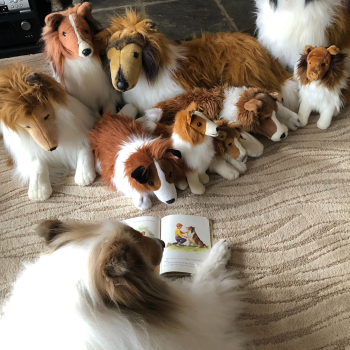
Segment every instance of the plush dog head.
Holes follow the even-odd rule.
[[[115,309],[129,316],[135,315],[140,316],[148,321],[159,322],[159,318],[165,319],[173,309],[172,302],[173,294],[166,284],[154,271],[161,261],[165,243],[158,239],[145,236],[128,226],[116,220],[107,221],[100,223],[64,222],[57,220],[50,220],[42,223],[37,229],[37,233],[44,238],[50,250],[50,256],[66,249],[63,259],[71,259],[74,264],[75,274],[79,280],[73,282],[79,284],[81,295],[93,309]]]
[[[0,71],[0,118],[3,122],[5,126],[17,132],[21,129],[25,129],[36,142],[44,149],[48,151],[54,151],[58,146],[58,131],[55,122],[55,112],[53,107],[55,103],[64,105],[66,101],[66,94],[60,84],[50,77],[42,73],[35,72],[34,70],[23,65],[18,65],[14,66],[10,66]]]
[[[243,127],[244,131],[264,134],[273,141],[279,141],[285,138],[288,134],[288,130],[286,126],[279,122],[276,116],[276,112],[278,111],[278,107],[277,102],[282,102],[281,96],[276,92],[271,92],[258,88],[247,88],[241,95],[236,105],[237,107],[237,120]]]
[[[160,66],[165,63],[171,63],[167,51],[163,49],[168,45],[168,41],[163,34],[157,32],[156,24],[151,19],[143,19],[140,14],[130,11],[126,11],[126,15],[113,18],[110,27],[100,33],[97,37],[102,42],[108,42],[107,49],[107,55],[109,62],[107,69],[111,76],[111,80],[114,88],[122,92],[127,91],[135,87],[142,71],[143,70],[149,83],[153,83],[156,80]]]
[[[334,45],[330,46],[329,48],[319,47],[315,48],[308,44],[305,48],[305,53],[307,56],[307,77],[310,82],[320,80],[323,78],[329,69],[331,64],[332,57],[338,54],[340,50]]]
[[[95,35],[100,31],[100,24],[94,20],[91,13],[92,9],[92,5],[85,1],[83,4],[75,6],[64,11],[52,13],[46,16],[45,21],[46,25],[43,30],[42,39],[45,43],[45,52],[48,59],[53,65],[54,69],[60,78],[63,83],[63,57],[74,59],[90,57],[95,54],[99,58],[99,48],[95,39]]]

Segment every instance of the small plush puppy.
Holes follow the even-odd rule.
[[[186,228],[188,232],[187,232],[189,244],[190,245],[196,246],[200,248],[207,248],[209,247],[205,244],[203,242],[198,236],[195,230],[195,227],[191,226],[187,227]]]
[[[53,220],[42,223],[37,229],[38,235],[44,237],[49,251],[33,263],[25,265],[14,285],[12,293],[3,310],[4,314],[0,321],[0,348],[4,350],[26,349],[31,350],[113,350],[117,349],[140,350],[158,349],[177,350],[181,349],[202,350],[242,350],[244,346],[243,335],[239,332],[237,320],[242,306],[238,283],[234,276],[235,272],[227,270],[225,266],[230,258],[230,250],[226,241],[221,240],[213,246],[206,261],[199,265],[192,279],[171,282],[162,278],[154,271],[162,259],[164,243],[157,239],[144,236],[139,232],[115,220],[98,223],[64,222]]]
[[[83,186],[91,184],[94,180],[96,175],[93,155],[90,149],[90,144],[86,136],[95,123],[95,115],[88,108],[75,98],[67,94],[58,82],[46,75],[23,65],[7,66],[0,71],[0,127],[2,131],[5,145],[15,165],[14,169],[16,177],[24,184],[29,183],[28,197],[33,200],[46,200],[51,196],[52,190],[51,183],[57,184],[62,182],[62,174],[71,169],[75,169],[75,183]]]
[[[152,207],[150,195],[154,194],[159,200],[167,204],[173,204],[177,198],[175,183],[185,179],[184,165],[181,159],[181,152],[174,149],[171,141],[155,137],[147,133],[141,124],[135,121],[126,110],[131,105],[125,105],[118,115],[112,116],[108,113],[104,114],[96,124],[95,129],[91,131],[89,136],[97,164],[97,168],[105,182],[132,199],[136,207],[144,211]],[[137,114],[136,109],[133,116]]]
[[[100,24],[92,17],[92,5],[85,1],[83,4],[75,6],[64,11],[52,13],[46,16],[45,21],[46,26],[43,29],[42,40],[45,44],[44,51],[47,59],[50,63],[55,77],[65,88],[67,92],[78,99],[96,113],[102,110],[103,112],[108,111],[114,115],[116,112],[116,104],[120,102],[121,98],[121,94],[115,91],[106,74],[104,71],[100,57],[100,46],[95,36],[101,29]]]
[[[348,56],[340,51],[337,47],[333,45],[327,48],[321,47],[314,48],[309,44],[305,48],[305,53],[302,55],[298,64],[297,75],[300,84],[300,88],[299,92],[301,105],[299,111],[299,117],[301,122],[301,126],[307,125],[310,114],[313,110],[320,113],[320,117],[317,123],[317,127],[321,129],[326,129],[330,126],[333,116],[337,115],[345,103],[349,103],[350,99],[349,79],[350,71],[350,62]]]

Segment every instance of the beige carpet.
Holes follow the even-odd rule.
[[[308,127],[291,133],[285,141],[278,143],[264,141],[266,148],[264,155],[258,159],[249,160],[247,173],[236,181],[228,181],[213,175],[204,196],[193,195],[188,191],[180,192],[178,201],[170,207],[155,201],[153,209],[143,214],[161,217],[170,214],[178,213],[202,215],[214,220],[214,240],[224,237],[229,240],[233,251],[230,267],[240,271],[239,277],[244,279],[247,306],[240,323],[252,339],[251,349],[267,350],[288,349],[299,350],[314,349],[325,350],[350,348],[350,253],[350,225],[349,220],[350,198],[350,109],[338,116],[327,131],[318,130],[315,125],[315,116]],[[69,177],[65,185],[55,188],[52,197],[46,202],[36,203],[27,199],[27,188],[20,187],[11,180],[11,172],[6,166],[7,154],[0,140],[0,297],[2,302],[8,296],[10,284],[15,278],[22,261],[34,259],[42,249],[41,241],[33,234],[33,227],[42,220],[52,218],[88,220],[100,220],[108,218],[128,218],[143,215],[133,205],[131,200],[110,191],[98,180],[91,186],[83,188],[74,184],[73,176]],[[31,64],[43,68],[41,55],[25,58]]]

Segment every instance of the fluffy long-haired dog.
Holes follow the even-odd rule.
[[[68,93],[74,96],[95,112],[104,111],[108,111],[113,114],[116,113],[116,105],[121,99],[120,93],[114,90],[110,82],[103,69],[100,57],[100,46],[95,36],[100,30],[100,26],[91,15],[92,7],[90,3],[86,2],[61,12],[50,13],[45,19],[46,25],[43,30],[42,39],[45,45],[44,51],[47,59],[51,64],[55,78],[63,85]]]
[[[155,137],[145,131],[142,125],[134,120],[126,110],[131,105],[125,105],[118,115],[112,116],[107,113],[103,115],[96,124],[95,129],[91,131],[89,136],[99,172],[106,183],[132,199],[136,207],[142,210],[150,209],[152,204],[149,196],[153,194],[161,201],[171,205],[177,198],[175,183],[184,181],[185,171],[180,152],[174,149],[171,141]]]
[[[173,97],[185,91],[198,87],[210,88],[223,83],[232,86],[247,86],[258,87],[280,92],[283,96],[286,106],[296,111],[298,107],[297,84],[294,80],[290,80],[291,76],[278,62],[270,56],[254,37],[241,33],[225,33],[205,34],[200,38],[182,42],[178,44],[166,38],[163,34],[158,32],[155,24],[152,20],[144,18],[132,11],[127,11],[125,15],[112,19],[110,27],[99,33],[98,37],[102,40],[108,41],[107,54],[109,60],[108,65],[113,85],[116,89],[123,92],[124,101],[135,105],[142,112],[150,108],[160,101]],[[298,124],[298,119],[295,115],[295,123]]]
[[[349,10],[349,0],[337,0],[256,0],[257,14],[258,41],[275,57],[278,58],[283,66],[293,70],[306,45],[319,46],[329,46],[334,44],[341,49],[350,48],[350,17],[347,10]]]
[[[63,350],[113,350],[117,349],[140,350],[158,349],[177,350],[183,349],[200,350],[224,349],[239,350],[244,348],[242,336],[238,329],[237,318],[241,309],[240,292],[232,271],[227,270],[225,266],[231,256],[227,241],[221,240],[213,246],[207,260],[199,266],[192,280],[168,282],[153,271],[161,261],[164,243],[156,239],[148,237],[117,221],[108,221],[96,224],[88,223],[70,223],[54,220],[42,223],[37,230],[39,235],[45,238],[49,251],[33,263],[25,266],[14,286],[11,296],[4,308],[4,314],[0,322],[0,349],[5,350]]]
[[[345,103],[350,103],[350,61],[348,56],[340,51],[337,47],[333,45],[328,48],[320,47],[315,48],[308,44],[305,48],[305,52],[301,57],[299,61],[296,74],[300,83],[300,99],[301,103],[299,113],[302,127],[307,124],[311,112],[316,111],[320,113],[320,117],[316,125],[321,129],[325,129],[329,127],[333,116],[337,115]]]
[[[188,237],[189,245],[193,245],[198,247],[201,248],[208,248],[208,247],[199,237],[195,230],[195,227],[191,226],[185,228],[189,231],[187,233]]]
[[[92,111],[75,98],[67,94],[58,82],[46,75],[23,65],[8,66],[0,71],[0,124],[2,131],[5,145],[15,164],[15,174],[23,184],[29,183],[28,197],[34,200],[44,200],[50,197],[52,190],[50,179],[54,184],[62,181],[62,175],[69,169],[76,169],[75,182],[79,185],[88,185],[96,178],[93,154],[90,149],[90,144],[86,136],[89,130],[93,128],[96,119]]]

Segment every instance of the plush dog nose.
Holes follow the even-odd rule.
[[[52,151],[56,150],[57,147],[54,147],[49,150]]]
[[[91,53],[91,49],[84,49],[82,52],[83,55],[85,56],[89,56]]]
[[[120,91],[125,91],[127,90],[129,85],[125,79],[122,78],[117,81],[117,85],[118,89],[122,90]]]
[[[168,204],[171,204],[175,202],[175,198],[172,199],[165,202]]]
[[[165,248],[165,242],[164,241],[159,239],[159,241],[163,249]]]
[[[283,133],[280,138],[283,139],[287,136],[285,135],[287,134]]]
[[[217,127],[216,130],[218,133],[220,131],[219,127]]]

